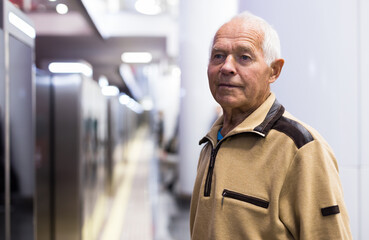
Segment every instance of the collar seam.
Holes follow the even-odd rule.
[[[283,106],[276,100],[275,100],[266,117],[262,123],[254,128],[254,131],[259,133],[265,137],[268,133],[276,121],[281,118],[285,110]],[[276,110],[272,109],[276,107],[277,108]]]

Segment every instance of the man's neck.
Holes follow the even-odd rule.
[[[245,120],[254,110],[252,110],[248,112],[235,112],[224,110],[224,114],[223,112],[224,117],[223,122],[223,126],[221,132],[222,136],[224,136],[227,134]]]
[[[245,106],[237,108],[227,107],[222,107],[223,109],[223,115],[224,119],[223,120],[223,124],[221,132],[222,136],[224,136],[234,129],[236,127],[241,123],[248,117],[258,108],[263,104],[270,95],[271,93],[272,92],[268,91],[259,103],[258,105],[250,106],[247,107]]]

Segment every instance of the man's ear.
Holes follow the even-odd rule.
[[[284,59],[277,59],[273,62],[272,62],[271,66],[272,70],[271,75],[269,81],[269,83],[272,83],[276,81],[280,74],[284,64]]]

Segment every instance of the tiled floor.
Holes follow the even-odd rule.
[[[130,195],[127,203],[125,215],[125,219],[122,228],[122,234],[120,240],[149,240],[153,239],[152,219],[152,215],[148,185],[147,179],[148,173],[148,164],[144,161],[140,161],[137,165],[135,175],[132,183]]]
[[[189,215],[190,199],[186,198],[187,199],[181,199],[176,201],[176,209],[177,209],[176,213],[171,216],[171,223],[169,226],[169,230],[173,240],[189,240],[190,238],[189,225]]]
[[[105,228],[106,232],[102,234],[101,240],[109,239],[110,240],[189,240],[189,199],[178,199],[173,192],[173,179],[175,179],[175,162],[165,163],[159,160],[160,156],[160,150],[156,149],[153,137],[149,135],[149,131],[145,130],[140,132],[135,142],[130,148],[128,169],[113,201],[109,217],[112,226],[107,223]],[[106,229],[110,229],[114,234],[109,234]]]

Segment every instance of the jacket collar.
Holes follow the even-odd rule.
[[[268,133],[274,124],[283,114],[285,110],[283,106],[276,100],[274,93],[271,93],[270,95],[261,106],[257,109],[235,128],[226,135],[224,139],[230,136],[246,132],[250,132],[255,133],[263,137],[265,137]],[[211,141],[215,147],[217,140],[217,134],[219,130],[223,124],[223,116],[220,116],[214,124],[206,136],[200,140],[199,144],[206,143],[204,142]]]

